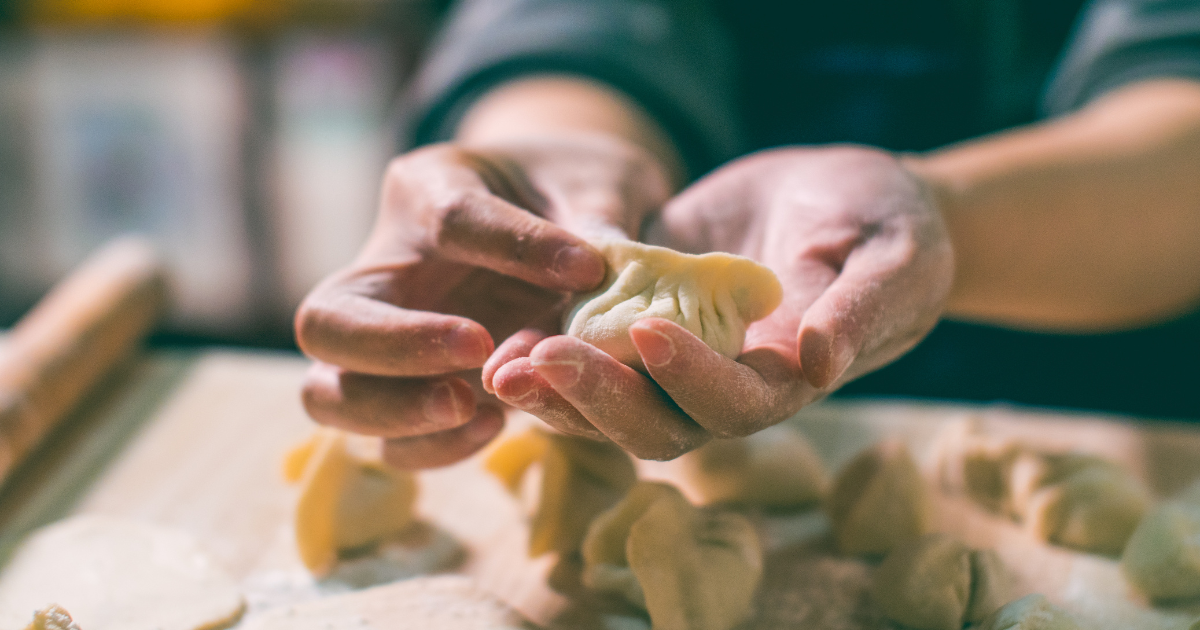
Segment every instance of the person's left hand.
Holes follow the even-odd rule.
[[[527,330],[512,337],[497,349],[483,369],[484,386],[504,401],[572,434],[589,425],[642,459],[672,459],[699,446],[711,438],[745,436],[777,423],[846,382],[894,360],[922,339],[939,319],[953,279],[953,253],[942,218],[920,182],[888,154],[864,147],[783,148],[741,158],[697,182],[671,201],[645,232],[647,242],[693,253],[724,251],[749,257],[775,270],[784,288],[783,304],[766,319],[749,325],[742,353],[735,361],[718,354],[682,327],[663,319],[640,319],[629,331],[649,373],[645,376],[579,339]]]

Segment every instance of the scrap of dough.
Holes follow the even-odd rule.
[[[1143,519],[1130,538],[1122,556],[1122,570],[1129,581],[1154,601],[1200,599],[1200,501],[1175,500],[1165,502]]]
[[[1042,594],[1032,594],[1009,603],[998,610],[980,624],[978,630],[1081,630],[1074,618],[1066,611],[1052,604]]]
[[[700,448],[678,459],[683,481],[702,506],[720,503],[781,508],[806,506],[820,501],[828,484],[828,478],[822,463],[812,446],[798,431],[785,426],[777,425],[745,438],[712,441]]]
[[[514,490],[520,485],[520,480],[534,463],[541,463],[541,483],[530,528],[529,554],[534,557],[553,551],[566,555],[578,553],[589,525],[595,517],[617,503],[636,482],[637,474],[630,456],[616,445],[581,437],[552,433],[534,428],[528,433],[509,438],[497,446],[485,463],[487,469],[497,475],[505,485]]]
[[[695,255],[629,241],[604,240],[591,243],[606,257],[608,272],[599,290],[582,296],[564,319],[563,332],[596,346],[626,365],[644,370],[641,359],[629,335],[629,327],[638,320],[652,317],[669,319],[688,330],[722,355],[735,359],[742,350],[747,325],[768,316],[782,302],[782,288],[773,271],[748,258],[720,252]]]
[[[597,518],[590,527],[584,543],[584,584],[593,589],[615,592],[648,612],[653,630],[728,630],[749,617],[754,594],[762,577],[762,546],[750,521],[737,514],[704,511],[692,506],[674,486],[653,482],[641,482],[634,486],[624,500]]]
[[[1149,492],[1144,485],[1118,466],[1102,460],[1094,460],[1090,463],[1075,461],[1069,472],[1058,476],[1052,476],[1050,481],[1031,495],[1025,506],[1023,520],[1025,529],[1041,540],[1077,550],[1119,557],[1136,527],[1152,503]]]
[[[79,516],[55,523],[36,532],[22,544],[0,576],[0,628],[22,628],[28,623],[31,612],[53,603],[70,610],[79,626],[88,630],[213,630],[234,624],[243,612],[243,601],[235,582],[214,564],[187,534],[139,522],[99,516]]]
[[[75,623],[68,611],[57,605],[51,605],[35,612],[33,621],[27,626],[26,630],[80,630],[79,626]]]
[[[961,630],[964,623],[978,622],[997,610],[1006,599],[1008,580],[998,557],[990,550],[972,550],[951,536],[935,533],[907,543],[894,550],[877,569],[871,592],[887,618],[914,630]]]
[[[293,449],[285,459],[285,476],[298,480],[301,489],[294,516],[295,537],[300,558],[308,569],[318,575],[328,573],[336,563],[339,551],[363,548],[402,531],[413,522],[417,487],[413,473],[392,469],[382,461],[379,439],[352,435],[333,429],[321,428],[307,441]]]
[[[898,441],[884,441],[858,455],[844,467],[835,480],[825,506],[832,522],[837,546],[841,552],[859,555],[884,555],[901,543],[919,537],[928,532],[932,515],[932,499],[916,463],[903,443]]]
[[[247,621],[243,626],[244,630],[360,630],[373,628],[383,630],[526,630],[532,628],[510,607],[482,590],[469,578],[460,576],[416,577],[415,578],[351,593],[331,596],[300,604],[272,609]]]

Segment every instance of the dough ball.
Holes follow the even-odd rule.
[[[22,544],[0,575],[0,628],[25,628],[33,612],[54,603],[69,611],[78,625],[87,630],[210,630],[234,624],[242,613],[243,601],[236,584],[184,533],[139,522],[99,516],[80,516],[55,523],[36,532]]]
[[[997,513],[1010,513],[1010,475],[1013,464],[1024,450],[1020,444],[1012,439],[995,437],[983,433],[975,422],[967,421],[950,426],[939,439],[939,473],[942,486],[948,491],[965,494],[990,511]]]
[[[1164,503],[1145,517],[1129,539],[1122,558],[1122,570],[1130,582],[1154,601],[1200,599],[1200,502],[1177,500]]]
[[[806,439],[797,431],[786,426],[778,425],[744,438],[712,441],[678,460],[683,478],[689,490],[705,505],[721,503],[781,508],[805,506],[820,502],[829,480],[820,458]]]
[[[394,469],[382,461],[381,441],[377,438],[353,435],[334,429],[320,429],[306,442],[296,447],[285,457],[284,470],[285,478],[298,482],[301,488],[295,511],[294,528],[298,552],[304,565],[315,574],[327,574],[336,563],[340,552],[368,547],[402,531],[415,520],[414,508],[417,492],[415,477],[411,472]]]
[[[887,618],[913,630],[961,630],[964,623],[978,622],[996,610],[1007,597],[1007,577],[997,556],[991,551],[975,551],[948,535],[934,533],[904,544],[889,554],[877,569],[873,583],[872,594]]]
[[[1041,540],[1082,551],[1115,556],[1119,556],[1137,525],[1151,505],[1151,497],[1146,487],[1118,466],[1104,462],[1077,468],[1062,476],[1054,476],[1049,483],[1032,494],[1025,508],[1024,523],[1025,529]]]
[[[898,441],[885,441],[861,453],[845,466],[834,481],[826,506],[832,523],[837,545],[841,552],[859,555],[884,555],[903,542],[917,538],[928,532],[932,509],[931,496],[917,465],[905,445]]]
[[[978,630],[1080,630],[1080,627],[1069,613],[1053,605],[1042,594],[1032,594],[1005,605],[981,623]]]
[[[636,470],[630,456],[615,444],[531,428],[529,433],[518,435],[497,445],[485,462],[485,467],[511,489],[515,490],[534,464],[540,464],[541,482],[531,523],[529,551],[533,557],[553,551],[563,554],[574,554],[578,552],[589,525],[595,517],[620,501],[637,480]]]
[[[272,609],[247,621],[243,626],[245,630],[362,630],[371,628],[393,630],[528,630],[532,628],[510,607],[478,588],[471,579],[460,576],[441,576],[437,577],[420,577],[350,593],[325,597],[314,601]]]
[[[598,291],[582,296],[564,319],[563,332],[596,346],[626,365],[644,370],[641,359],[628,333],[630,325],[641,319],[653,317],[669,319],[688,330],[724,356],[735,358],[741,353],[747,325],[769,315],[782,301],[782,288],[773,271],[747,258],[724,253],[693,255],[629,241],[607,240],[593,243],[605,256],[609,267],[606,278]]]
[[[691,505],[676,488],[663,483],[641,482],[632,488],[625,499],[593,521],[583,547],[585,585],[590,588],[618,593],[631,603],[647,610],[654,630],[728,630],[745,620],[750,614],[753,597],[762,576],[762,548],[754,528],[745,518],[737,514],[703,511]]]

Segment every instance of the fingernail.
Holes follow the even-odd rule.
[[[598,284],[603,278],[605,270],[603,261],[593,252],[581,247],[569,246],[559,250],[555,256],[553,263],[553,271],[559,277],[569,281],[573,284],[577,283],[582,287],[589,288]]]
[[[645,364],[649,366],[662,367],[669,363],[677,355],[673,340],[667,335],[659,331],[647,328],[639,328],[637,333],[638,339],[637,347]]]
[[[453,386],[449,383],[443,382],[435,385],[424,394],[422,409],[424,415],[430,422],[440,425],[447,425],[458,426],[469,418],[464,418],[465,406],[455,392]]]
[[[559,360],[543,361],[533,360],[532,364],[539,374],[554,386],[567,388],[572,387],[579,382],[581,375],[581,362]]]
[[[478,366],[487,360],[489,354],[488,345],[478,332],[466,325],[458,325],[446,335],[444,340],[446,351],[453,362],[471,366]]]
[[[801,368],[807,381],[820,388],[828,387],[838,380],[847,370],[857,355],[857,350],[844,335],[834,335],[810,329],[802,333],[801,346]],[[818,368],[824,366],[823,374]]]

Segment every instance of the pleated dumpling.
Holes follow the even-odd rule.
[[[594,345],[625,364],[640,369],[645,368],[628,332],[629,326],[640,319],[654,317],[668,319],[687,329],[724,356],[735,359],[742,350],[747,325],[768,316],[782,301],[782,286],[770,269],[748,258],[720,252],[695,255],[629,241],[610,240],[592,242],[606,257],[609,270],[599,291],[581,296],[564,320],[564,332]]]

